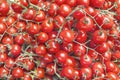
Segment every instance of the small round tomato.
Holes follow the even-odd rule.
[[[34,8],[30,8],[25,12],[23,14],[23,18],[27,19],[28,20],[32,20],[36,15],[36,10],[32,9]]]
[[[88,7],[90,3],[90,0],[77,0],[77,4],[80,5],[85,5],[83,6]]]
[[[77,41],[81,43],[82,43],[86,42],[87,38],[87,33],[85,31],[81,30],[78,32],[77,38],[76,36],[76,41]]]
[[[24,72],[22,68],[18,67],[17,67],[13,69],[12,72],[12,76],[14,76],[16,78],[20,78],[24,76]]]
[[[23,45],[25,41],[24,42],[24,38],[21,34],[17,34],[19,35],[15,36],[14,40],[16,44],[21,45]]]
[[[7,53],[1,53],[0,51],[0,62],[2,63],[3,62],[4,63],[8,58],[8,57]]]
[[[0,23],[0,34],[3,34],[6,30],[7,28],[5,24],[4,23]]]
[[[24,78],[22,79],[27,80],[32,80],[32,77],[28,74],[24,74]]]
[[[86,52],[86,48],[84,46],[77,44],[75,44],[73,48],[75,56],[76,55],[77,56],[81,56],[85,54]]]
[[[23,59],[23,65],[26,65],[25,69],[29,71],[30,70],[32,70],[35,66],[34,62],[33,61],[29,59],[25,59],[24,61]]]
[[[102,7],[105,1],[106,0],[90,0],[90,4],[94,7],[98,8]]]
[[[56,3],[52,3],[50,6],[49,10],[48,8],[48,12],[51,16],[55,16],[57,14],[58,6]]]
[[[83,30],[87,32],[92,30],[92,29],[94,25],[93,26],[93,21],[90,17],[86,16],[86,17],[81,18],[76,25],[76,26],[79,30]]]
[[[37,13],[37,14],[34,19],[35,21],[40,22],[44,20],[45,20],[45,16],[46,16],[44,12],[45,11],[39,10]]]
[[[29,26],[27,30],[29,34],[34,35],[38,33],[39,33],[39,32],[41,28],[41,26],[37,24],[31,23],[29,23]]]
[[[37,46],[35,50],[36,54],[39,54],[37,55],[41,56],[45,55],[47,51],[46,52],[46,47],[44,45],[41,45]]]
[[[10,9],[9,5],[6,0],[2,0],[0,3],[0,15],[5,16],[3,15],[7,15]]]
[[[67,4],[72,7],[75,7],[77,3],[77,0],[66,0],[66,4]]]
[[[11,46],[11,50],[10,51],[12,55],[16,57],[16,56],[20,55],[21,51],[21,46],[17,45],[19,44],[14,44]]]
[[[53,40],[50,40],[48,41],[46,46],[49,53],[53,54],[59,51],[60,47],[59,43],[57,41]]]
[[[74,76],[74,71],[75,71],[73,67],[69,66],[65,67],[64,67],[61,72],[61,75],[70,79],[74,79],[75,75]]]
[[[80,57],[80,63],[82,67],[88,67],[92,64],[92,60],[91,56],[90,56],[87,54],[83,55]]]
[[[41,33],[38,33],[37,39],[39,43],[45,43],[48,39],[49,38],[48,34],[44,32],[39,32]]]
[[[74,31],[70,30],[63,30],[60,34],[60,38],[64,40],[62,41],[71,42],[75,39],[75,36]]]
[[[45,70],[42,68],[37,68],[36,71],[35,76],[36,74],[36,78],[41,79],[45,77]]]
[[[5,62],[5,66],[8,68],[12,68],[14,65],[15,60],[12,58],[8,58]]]
[[[68,57],[68,53],[67,52],[63,50],[59,50],[55,55],[57,60],[58,60],[59,63],[64,63]]]
[[[92,36],[94,43],[99,44],[103,43],[103,42],[107,41],[107,32],[104,30],[96,30],[93,34]]]
[[[7,76],[9,73],[8,69],[3,67],[0,67],[0,78],[2,78],[7,77]]]
[[[53,30],[54,26],[53,27],[53,22],[52,18],[48,18],[44,20],[41,25],[42,27],[42,31],[48,33],[49,33]]]
[[[23,9],[22,7],[15,3],[12,3],[11,6],[14,12],[19,13],[21,13]]]
[[[47,65],[46,68],[46,74],[50,75],[54,75],[55,73],[54,69],[54,65],[55,64],[51,63]],[[56,66],[55,68],[57,68]]]
[[[62,4],[58,10],[58,12],[61,16],[65,17],[69,15],[72,10],[70,6],[66,4]]]
[[[92,69],[88,67],[89,68],[85,67],[87,68],[82,67],[80,70],[80,74],[81,78],[87,80],[92,78]]]

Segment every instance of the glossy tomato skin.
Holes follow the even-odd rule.
[[[41,33],[38,33],[37,39],[39,43],[45,43],[49,38],[48,34],[44,32],[39,32]]]
[[[102,7],[105,1],[106,0],[90,0],[90,4],[94,7],[98,8]]]
[[[64,68],[63,67],[61,75],[70,79],[73,79],[75,75],[74,76],[74,71],[73,67],[69,66],[68,66]]]
[[[14,78],[19,78],[24,76],[24,72],[22,68],[18,67],[17,67],[13,69],[12,72],[12,76],[16,77]]]
[[[88,7],[90,3],[91,0],[77,0],[77,4],[80,5],[85,5],[83,6]]]
[[[52,18],[47,18],[49,19],[45,19],[42,23],[41,25],[42,27],[42,31],[48,33],[52,32],[53,28],[54,28],[53,23],[53,22]]]
[[[80,69],[80,73],[81,79],[87,79],[85,80],[90,79],[92,78],[92,69],[87,67],[85,69],[84,67]]]
[[[40,79],[44,78],[45,74],[45,70],[42,68],[37,68],[36,71],[36,76],[39,80]]]
[[[60,38],[69,43],[70,42],[72,42],[74,40],[75,36],[74,32],[71,30],[63,30],[60,34]]]
[[[12,58],[8,58],[5,62],[5,66],[8,68],[12,68],[14,65],[15,60]]]
[[[0,34],[3,34],[6,30],[7,28],[5,24],[4,23],[0,23]]]
[[[0,15],[4,16],[7,15],[10,9],[9,4],[8,5],[7,1],[3,0],[0,2]]]
[[[21,46],[17,45],[19,44],[16,44],[12,45],[12,47],[10,51],[12,55],[16,57],[16,56],[20,55],[21,51]]]
[[[41,21],[45,20],[45,18],[46,16],[44,11],[40,10],[36,13],[38,14],[34,17],[34,20],[38,22],[43,22]]]
[[[0,68],[0,78],[4,78],[5,77],[9,74],[9,70],[7,68],[1,67]]]
[[[86,17],[81,18],[78,22],[76,26],[79,30],[83,30],[87,32],[92,30],[93,26],[93,20],[89,17],[86,16]]]
[[[92,60],[91,56],[84,54],[86,55],[81,56],[80,59],[80,63],[82,67],[88,67],[92,64]]]
[[[65,17],[70,14],[70,13],[72,10],[70,6],[66,4],[62,4],[59,9],[58,12],[61,16]]]
[[[97,30],[93,33],[93,37],[92,35],[94,43],[99,44],[103,43],[103,42],[107,41],[107,32],[104,30]]]
[[[28,74],[24,74],[24,78],[22,79],[27,80],[32,80],[31,76]]]
[[[63,50],[59,50],[55,55],[59,63],[64,63],[66,60],[68,56],[68,53],[67,52]]]
[[[35,50],[36,54],[39,54],[37,55],[42,56],[46,54],[47,53],[46,48],[44,45],[40,45],[38,46],[37,46]]]

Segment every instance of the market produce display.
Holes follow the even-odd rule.
[[[120,80],[120,0],[0,0],[0,80]]]

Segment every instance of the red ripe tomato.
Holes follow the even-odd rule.
[[[0,53],[1,51],[3,53],[7,51],[7,47],[3,44],[0,44],[0,51],[1,49]]]
[[[1,53],[0,51],[0,62],[3,63],[8,59],[8,55],[5,53]]]
[[[106,75],[106,78],[113,80],[118,80],[118,78],[117,74],[116,74],[112,72],[108,72]]]
[[[106,0],[90,0],[90,5],[92,5],[94,7],[98,8],[102,7],[105,1]]]
[[[38,33],[39,33],[39,32],[41,28],[41,26],[37,24],[31,23],[29,23],[29,28],[27,30],[29,34],[34,35]]]
[[[44,32],[40,32],[37,37],[38,42],[41,43],[45,43],[49,38],[48,34]]]
[[[37,5],[39,2],[39,0],[30,0],[31,3]]]
[[[75,7],[77,3],[77,0],[66,0],[66,4],[67,4],[72,7]]]
[[[45,70],[42,68],[37,68],[36,71],[36,75],[35,73],[36,77],[36,78],[41,79],[45,77]]]
[[[7,1],[3,0],[1,1],[0,2],[0,15],[4,16],[7,15],[10,9],[9,4],[8,5]]]
[[[58,6],[56,3],[52,3],[50,6],[50,7],[48,11],[49,15],[54,16],[57,14]]]
[[[40,45],[38,46],[37,46],[35,50],[36,54],[39,54],[37,55],[42,56],[46,54],[47,53],[46,48],[44,45]]]
[[[88,67],[89,68],[84,68],[83,66],[80,70],[80,75],[82,79],[88,80],[92,78],[92,69]]]
[[[61,28],[60,27],[60,25],[61,27],[64,22],[64,18],[65,17],[58,15],[54,17],[54,27],[57,29]]]
[[[48,33],[52,32],[53,28],[54,28],[53,23],[53,22],[52,18],[48,18],[44,20],[41,25],[42,27],[42,31]]]
[[[34,8],[30,8],[24,13],[23,14],[23,18],[27,19],[28,20],[32,20],[36,15],[36,10],[32,9]]]
[[[94,43],[99,44],[103,43],[103,42],[107,41],[107,32],[104,30],[96,30],[93,34],[92,38],[93,38]]]
[[[24,72],[22,68],[18,67],[17,67],[13,69],[12,72],[12,76],[14,76],[16,78],[20,78],[24,76]]]
[[[24,42],[24,38],[21,34],[17,34],[19,35],[15,36],[14,40],[16,44],[21,45],[23,45],[25,41]]]
[[[106,62],[111,60],[112,54],[110,51],[106,51],[108,52],[102,53],[102,58],[101,56],[102,60],[104,60]]]
[[[76,55],[77,56],[81,56],[85,54],[86,52],[86,48],[84,46],[77,44],[75,44],[73,48],[75,56]]]
[[[14,61],[16,61],[12,58],[8,58],[5,62],[5,66],[8,68],[13,68],[14,64]]]
[[[4,78],[5,77],[9,74],[9,70],[7,68],[1,67],[0,68],[0,78]]]
[[[11,26],[15,21],[16,20],[12,17],[8,17],[7,21],[6,22],[8,26]]]
[[[8,34],[11,35],[15,35],[13,34],[17,33],[17,29],[14,27],[10,27],[7,31]]]
[[[79,43],[83,43],[86,42],[87,38],[87,33],[85,32],[86,31],[80,30],[76,38],[76,41],[81,42]]]
[[[6,30],[7,28],[5,24],[4,23],[0,23],[0,34],[3,34]]]
[[[80,63],[82,67],[88,67],[92,64],[92,60],[91,56],[90,56],[87,54],[83,55],[80,57]]]
[[[74,79],[75,75],[74,74],[75,71],[73,67],[69,66],[65,67],[62,69],[61,75],[70,79]]]
[[[70,6],[66,4],[62,4],[58,10],[58,12],[61,16],[65,17],[69,15],[72,10]]]
[[[93,74],[97,75],[98,76],[102,76],[102,75],[104,72],[104,68],[103,64],[99,62],[95,62],[92,66],[92,70]]]
[[[29,59],[24,59],[23,61],[23,65],[27,65],[25,67],[25,69],[29,71],[30,70],[34,69],[35,65],[33,61]]]
[[[114,72],[115,68],[115,66],[116,66],[114,62],[110,61],[106,61],[108,62],[105,62],[106,67],[106,71],[109,72]]]
[[[92,30],[92,29],[94,25],[93,24],[93,20],[89,17],[86,16],[86,17],[81,18],[76,25],[76,26],[79,30],[83,30],[87,32]]]
[[[53,54],[59,51],[60,47],[59,43],[57,41],[53,40],[49,40],[47,44],[47,49],[49,53]]]
[[[24,78],[22,79],[27,80],[32,80],[32,77],[28,74],[24,74]]]
[[[46,16],[44,11],[40,10],[36,13],[38,14],[35,16],[34,20],[38,22],[43,22],[41,21],[45,20],[45,16]]]
[[[60,38],[64,40],[63,41],[67,42],[71,42],[75,39],[75,35],[74,31],[70,30],[63,30],[60,34]]]
[[[21,5],[26,6],[24,7],[28,7],[28,5],[29,5],[27,0],[19,0]]]
[[[88,55],[91,56],[92,59],[95,60],[99,57],[97,53],[93,50],[88,50]]]
[[[64,63],[68,57],[68,53],[67,52],[63,50],[59,50],[55,55],[55,56],[59,63]]]
[[[46,68],[46,74],[51,75],[51,76],[55,74],[54,68],[54,64],[52,63],[51,63],[47,65]],[[57,68],[56,66],[55,68]]]
[[[77,4],[80,5],[85,5],[83,6],[88,7],[90,3],[91,0],[77,0]]]
[[[2,43],[5,44],[13,44],[13,40],[12,37],[8,36],[4,36],[2,40]]]
[[[107,43],[105,42],[101,43],[96,49],[96,51],[100,53],[104,53],[108,51],[109,51],[109,47]]]
[[[68,55],[68,59],[67,57],[64,63],[63,62],[63,67],[69,66],[74,67],[76,66],[76,61],[73,57],[69,56]]]
[[[52,54],[47,53],[46,55],[45,53],[43,60],[44,58],[45,63],[49,63],[53,62],[54,58]]]
[[[67,52],[68,52],[68,53],[73,51],[74,43],[71,42],[71,43],[64,42],[62,46],[62,49]]]
[[[11,46],[11,50],[10,51],[12,55],[16,57],[16,56],[20,55],[21,51],[21,46],[17,45],[19,44],[14,44]]]
[[[19,13],[21,13],[23,9],[22,7],[17,4],[13,3],[12,2],[11,6],[14,12]]]
[[[78,10],[73,13],[73,17],[78,20],[84,17],[85,16],[84,12],[80,9],[81,10]]]
[[[115,51],[112,55],[112,57],[119,59],[120,57],[120,51]]]
[[[54,0],[55,3],[59,5],[61,5],[65,3],[65,0]]]
[[[18,30],[19,31],[25,31],[27,26],[25,23],[25,22],[20,21],[16,23],[16,27]]]

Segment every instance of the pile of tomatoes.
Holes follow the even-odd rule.
[[[120,80],[120,0],[0,0],[0,80],[40,80]]]

